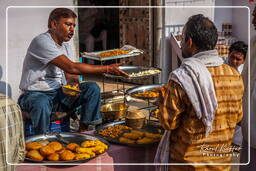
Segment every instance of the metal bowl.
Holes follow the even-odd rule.
[[[127,110],[129,106],[127,104],[123,103],[110,103],[103,105],[100,110],[103,115],[104,115],[103,117],[105,120],[112,121],[119,119],[125,118]]]

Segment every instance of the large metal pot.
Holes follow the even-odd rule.
[[[100,110],[103,115],[103,119],[106,121],[112,121],[125,118],[127,110],[129,106],[127,104],[123,103],[107,103],[109,104],[102,105]]]

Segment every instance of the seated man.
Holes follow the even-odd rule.
[[[235,67],[239,72],[240,73],[242,72],[244,63],[245,61],[246,56],[248,47],[248,45],[247,45],[242,41],[238,41],[234,43],[230,46],[229,50],[229,54],[228,61],[225,63],[227,63],[231,66]]]
[[[72,55],[71,45],[68,42],[74,34],[74,30],[77,16],[72,10],[65,8],[57,8],[50,13],[48,21],[48,31],[37,36],[33,39],[28,49],[23,65],[22,77],[20,83],[20,89],[24,92],[19,98],[18,102],[22,109],[28,112],[30,115],[34,129],[36,134],[49,132],[50,114],[58,108],[62,110],[68,110],[82,104],[81,112],[80,127],[80,131],[87,129],[88,125],[96,125],[102,123],[102,118],[99,110],[100,108],[100,90],[97,84],[94,82],[85,83],[78,85],[78,75],[83,75],[87,73],[110,73],[116,75],[121,75],[126,77],[129,76],[118,68],[119,64],[115,64],[102,66],[92,65],[71,61]],[[81,92],[79,97],[69,97],[62,92],[61,85],[69,84],[79,86]]]

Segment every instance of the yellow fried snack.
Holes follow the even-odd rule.
[[[56,151],[60,151],[63,147],[61,143],[54,141],[56,142],[51,142],[47,145],[49,146],[55,150]]]
[[[145,137],[136,141],[137,144],[147,144],[159,141],[157,139],[147,138],[149,137]]]
[[[145,132],[145,137],[151,138],[154,139],[159,139],[157,140],[161,139],[162,135],[160,134],[155,134],[147,132]]]
[[[94,141],[85,141],[80,145],[83,147],[87,148],[88,147],[92,147],[96,146],[96,143],[98,142]]]
[[[116,56],[126,54],[130,52],[130,50],[126,51],[120,49],[116,49],[114,50],[113,50],[105,52],[101,52],[99,55],[99,57],[103,57]]]
[[[55,150],[51,147],[47,145],[48,146],[44,146],[40,148],[40,152],[43,156],[47,156],[52,154],[55,153]]]
[[[43,145],[37,142],[30,142],[26,143],[26,150],[29,150],[27,151],[32,150],[37,150],[41,148],[42,146],[43,148]]]
[[[75,154],[75,160],[78,160],[87,159],[91,158],[89,154],[85,153],[79,153]]]
[[[94,153],[99,154],[103,153],[105,150],[106,149],[102,146],[96,146],[92,148],[91,148]]]
[[[69,150],[66,150],[60,154],[60,159],[65,161],[69,160],[73,160],[75,158],[75,154]]]
[[[59,155],[58,153],[54,153],[48,156],[47,157],[48,160],[51,161],[59,161],[60,156]]]
[[[72,151],[75,152],[77,147],[79,147],[79,145],[75,143],[71,143],[66,146],[67,149]]]
[[[132,133],[124,133],[122,136],[126,138],[133,139],[131,140],[136,140],[142,136],[139,134],[135,134],[131,132]]]
[[[125,125],[116,125],[114,126],[110,126],[104,129],[99,131],[99,134],[105,137],[108,137],[115,138],[120,135],[123,131],[124,130],[128,130],[133,129]]]
[[[69,85],[65,85],[64,87],[69,89],[79,91],[79,88],[75,86]]]
[[[40,154],[38,150],[32,150],[26,153],[26,157],[27,157],[34,160],[39,160],[40,161],[44,159],[44,157]]]
[[[120,137],[119,140],[121,143],[131,143],[131,144],[135,143],[135,140],[130,139],[125,137]]]
[[[97,140],[95,141],[97,146],[100,146],[104,147],[105,150],[109,149],[108,148],[108,146],[99,140]]]
[[[92,150],[92,148],[91,148],[77,147],[76,150],[77,153],[87,153],[88,154],[92,157],[96,156],[96,155]]]
[[[145,132],[140,131],[136,130],[132,130],[131,132],[132,134],[136,134],[140,136],[141,137],[143,137],[145,133]]]

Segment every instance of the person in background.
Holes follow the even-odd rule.
[[[248,48],[248,44],[247,46],[243,41],[236,41],[238,42],[234,42],[230,47],[229,50],[229,54],[228,59],[226,63],[227,63],[231,66],[235,67],[239,72],[240,73],[242,72],[244,63],[245,61]]]
[[[244,81],[245,89],[245,93],[243,99],[243,107],[244,115],[243,119],[241,123],[243,139],[241,155],[240,160],[241,163],[246,163],[250,161],[251,162],[247,165],[240,166],[240,171],[254,171],[256,167],[256,73],[256,38],[255,36],[251,38],[250,57],[250,61],[247,56],[247,58],[242,74],[243,79]],[[256,4],[252,15],[253,17],[252,23],[254,27],[254,30],[256,30]],[[249,141],[249,137],[247,136],[250,136],[250,146],[248,146]],[[249,64],[250,66],[250,75],[247,74],[249,74],[248,69],[249,71]],[[249,160],[248,156],[250,150],[250,160]],[[250,88],[249,85],[248,79],[249,79],[250,77]],[[250,132],[248,129],[249,124],[250,126]],[[250,105],[250,114],[248,110]],[[248,93],[250,93],[250,100],[248,94]],[[249,122],[249,116],[250,118],[250,125]]]
[[[190,17],[184,27],[182,35],[181,47],[182,53],[184,58],[180,67],[170,73],[169,77],[168,86],[164,94],[160,99],[160,123],[166,130],[159,145],[155,160],[164,163],[178,163],[182,164],[195,163],[194,165],[170,165],[159,169],[178,170],[223,170],[230,170],[231,165],[196,165],[196,163],[230,163],[232,152],[227,150],[219,151],[213,150],[223,146],[230,148],[236,124],[242,119],[242,107],[243,83],[241,75],[232,67],[224,63],[223,59],[218,56],[218,52],[214,49],[217,42],[217,30],[213,22],[201,14]]]
[[[21,107],[21,109],[29,113],[32,121],[32,124],[36,134],[43,134],[49,132],[50,117],[53,111],[63,111],[72,110],[81,104],[80,132],[87,130],[89,125],[97,125],[102,123],[102,117],[100,113],[100,104],[101,96],[99,86],[94,82],[86,82],[79,84],[79,80],[78,75],[84,75],[88,73],[108,73],[127,77],[129,76],[117,67],[122,64],[102,65],[92,65],[71,61],[72,57],[72,50],[69,41],[73,36],[76,23],[77,15],[71,10],[67,8],[56,8],[50,13],[48,21],[48,31],[37,36],[33,39],[28,49],[23,65],[22,75],[19,88],[24,92],[18,99],[18,103]],[[61,86],[67,84],[80,88],[80,96],[70,97],[63,93]]]
[[[229,55],[227,61],[224,62],[228,64],[231,66],[237,69],[237,70],[241,75],[241,73],[243,69],[244,63],[246,58],[248,47],[243,41],[237,41],[232,44],[229,49]],[[233,139],[233,143],[238,146],[241,146],[242,144],[242,132],[241,128],[240,123],[236,126]]]
[[[3,171],[12,171],[16,168],[15,167],[14,165],[9,165],[10,163],[12,164],[16,164],[23,161],[25,156],[25,147],[23,127],[23,120],[20,108],[15,102],[3,94],[0,93],[0,170]]]

